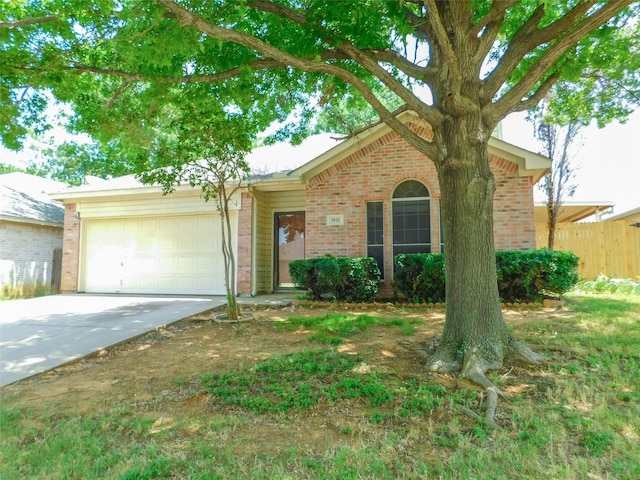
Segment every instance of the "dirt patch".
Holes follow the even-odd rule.
[[[165,328],[95,354],[82,360],[2,388],[4,406],[19,405],[49,410],[53,414],[91,414],[120,405],[130,405],[154,419],[154,429],[161,431],[193,417],[207,415],[214,421],[220,409],[202,389],[198,377],[201,373],[226,371],[273,356],[318,347],[308,341],[309,332],[302,330],[288,331],[278,328],[276,324],[291,315],[291,307],[253,311],[255,320],[238,324],[218,323],[211,320],[211,312],[190,317]],[[304,412],[288,414],[286,423],[267,416],[254,416],[238,409],[237,415],[243,419],[232,428],[234,449],[239,453],[258,452],[279,452],[294,444],[299,445],[330,446],[339,436],[341,441],[380,433],[379,429],[374,432],[357,405],[350,406],[347,402],[337,411],[330,405],[322,405]],[[387,327],[373,327],[346,340],[338,349],[344,351],[358,352],[371,370],[403,376],[426,375],[424,365],[444,324],[444,311],[440,309],[406,309],[384,306],[377,310],[366,309],[367,314],[419,319],[414,333],[408,336],[396,329]],[[525,390],[538,391],[530,369],[516,369],[506,372],[511,378],[503,390],[508,394]],[[552,309],[505,311],[506,322],[515,328],[554,314]],[[454,376],[439,375],[431,377],[450,389],[462,384]],[[327,309],[296,307],[295,315],[322,315]],[[411,419],[414,429],[417,422],[429,423],[432,419]],[[229,407],[225,407],[225,419],[229,413]],[[463,386],[473,388],[470,384],[462,382]]]

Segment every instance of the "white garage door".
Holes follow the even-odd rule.
[[[225,294],[224,267],[221,249],[220,218],[216,215],[199,215],[195,216],[151,217],[116,219],[87,219],[84,224],[84,291],[94,293],[149,293],[172,294]],[[235,229],[237,223],[237,215],[233,211],[231,219]]]

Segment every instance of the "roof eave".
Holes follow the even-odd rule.
[[[103,198],[115,196],[121,197],[126,196],[152,195],[163,194],[163,188],[157,185],[142,185],[138,186],[123,188],[99,189],[57,192],[49,194],[52,198],[63,203],[71,203],[75,200],[94,198]],[[174,193],[201,194],[201,189],[185,184],[176,186],[174,190],[166,195],[170,195]],[[231,183],[230,186],[236,183]]]
[[[27,218],[10,216],[6,215],[0,215],[0,221],[5,221],[15,223],[43,226],[62,228],[63,226],[63,222],[58,222]]]
[[[518,175],[521,177],[533,176],[533,184],[537,183],[540,179],[550,171],[552,163],[551,159],[504,141],[492,136],[489,140],[488,150],[490,154],[503,158],[514,163],[518,166]]]
[[[292,171],[291,174],[300,176],[304,182],[350,155],[392,129],[384,123],[379,123],[367,129],[362,130],[304,165]],[[498,156],[514,163],[518,166],[518,173],[520,177],[533,176],[533,184],[537,183],[542,177],[550,171],[552,161],[543,156],[517,146],[495,137],[490,137],[488,147],[489,153]],[[399,114],[398,119],[404,122],[413,121],[423,121],[412,111],[408,110]]]
[[[301,190],[305,190],[305,183],[303,179],[299,174],[294,174],[295,170],[287,174],[281,174],[266,178],[260,179],[254,183],[250,183],[250,187],[255,190],[268,192],[269,191],[280,191]]]

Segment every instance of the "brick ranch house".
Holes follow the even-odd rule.
[[[31,175],[21,172],[14,172],[0,175],[0,293],[6,297],[15,297],[46,293],[57,290],[59,282],[59,251],[62,247],[64,209],[62,205],[52,200],[47,192],[57,191],[67,186],[63,183]]]
[[[392,258],[395,253],[424,251],[439,252],[443,249],[440,218],[440,193],[434,164],[383,124],[377,124],[339,143],[307,161],[303,155],[293,155],[297,167],[284,172],[258,175],[234,197],[232,216],[238,262],[237,283],[239,295],[271,292],[292,287],[287,265],[291,260],[331,254],[335,256],[373,256],[382,267],[385,285],[389,287],[392,276]],[[130,176],[94,183],[55,194],[65,205],[62,292],[176,294],[223,294],[225,290],[220,239],[220,221],[214,204],[202,201],[199,190],[183,185],[170,195],[163,196],[159,187],[142,185]],[[489,144],[490,162],[497,186],[494,203],[496,249],[535,249],[533,186],[550,168],[550,160],[493,137]],[[431,127],[408,111],[400,114],[400,119],[425,138],[432,136]],[[281,153],[291,146],[258,148],[272,170],[282,164]]]

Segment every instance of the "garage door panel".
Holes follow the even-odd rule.
[[[109,219],[88,219],[83,227],[85,251],[83,257],[84,291],[92,292],[214,294],[225,294],[219,217],[215,215],[180,217]],[[233,215],[234,230],[237,216]]]

